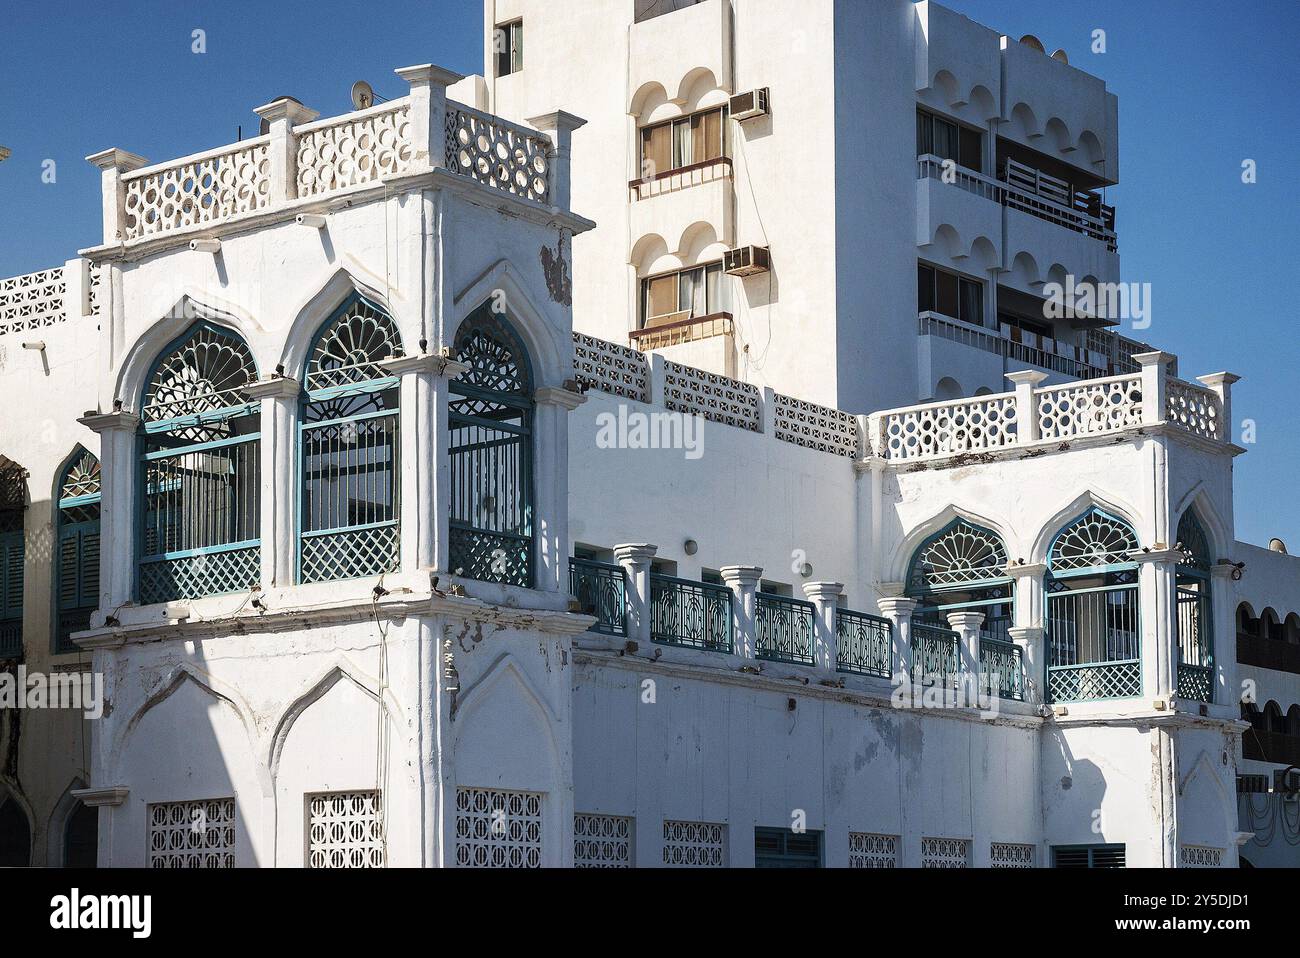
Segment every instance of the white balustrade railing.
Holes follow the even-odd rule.
[[[1166,419],[1203,438],[1218,440],[1223,438],[1223,427],[1222,404],[1219,396],[1213,391],[1178,379],[1169,378],[1166,385]]]
[[[410,169],[414,148],[411,138],[409,110],[405,102],[394,102],[355,113],[307,124],[296,128],[296,188],[299,199],[375,182],[383,177],[404,173]]]
[[[574,363],[575,377],[588,388],[642,402],[650,401],[650,369],[645,354],[631,348],[575,332],[574,337]]]
[[[268,207],[270,191],[268,137],[265,136],[127,173],[121,177],[124,211],[121,236],[128,241],[195,226],[212,225]]]
[[[873,414],[873,446],[877,454],[890,461],[923,459],[993,451],[1016,444],[1019,425],[1015,394],[998,394],[944,402],[930,403]]]
[[[1035,390],[1039,438],[1046,440],[1060,440],[1124,429],[1142,424],[1142,380],[1139,373]]]
[[[776,393],[772,395],[773,407],[773,433],[776,438],[801,446],[848,457],[860,456],[860,436],[856,417],[843,411]]]
[[[468,176],[485,185],[538,202],[548,202],[551,155],[551,140],[536,130],[518,125],[458,103],[448,101],[446,116],[446,165],[448,169]]]
[[[705,419],[755,431],[761,430],[760,391],[755,386],[674,362],[664,362],[664,404],[670,410],[696,414]]]

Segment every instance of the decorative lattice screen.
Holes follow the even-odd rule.
[[[720,824],[665,820],[663,826],[663,865],[673,867],[726,867],[726,825]]]
[[[992,842],[990,848],[990,868],[1015,869],[1033,868],[1035,864],[1035,846],[1031,844]]]
[[[457,864],[461,867],[494,868],[541,868],[542,836],[542,794],[532,792],[462,787],[457,789],[456,828],[456,848]]]
[[[231,798],[149,804],[148,809],[149,868],[234,868],[235,800]]]
[[[574,866],[582,868],[633,868],[632,847],[633,818],[587,813],[577,813],[574,820]]]
[[[1218,848],[1194,845],[1183,845],[1180,849],[1180,866],[1189,868],[1202,867],[1217,868],[1222,866],[1222,850]]]
[[[308,796],[308,868],[382,868],[385,864],[383,837],[381,796],[376,790],[319,794]]]
[[[970,841],[962,839],[934,838],[922,838],[922,868],[968,868],[970,859]]]
[[[868,833],[849,833],[849,868],[898,868],[898,855],[899,841],[898,836]]]

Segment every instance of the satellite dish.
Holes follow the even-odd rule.
[[[363,80],[358,80],[351,86],[351,100],[355,109],[362,110],[374,105],[375,99],[374,91],[369,83]]]

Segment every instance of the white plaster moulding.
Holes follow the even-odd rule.
[[[286,202],[274,208],[241,214],[219,223],[201,224],[135,240],[89,247],[77,252],[95,264],[132,262],[175,247],[188,247],[190,240],[199,237],[215,238],[232,236],[284,222],[292,222],[302,213],[330,213],[340,201],[358,204],[385,199],[395,194],[428,189],[443,189],[461,196],[475,205],[521,218],[547,227],[568,229],[576,234],[588,231],[597,225],[593,220],[482,184],[467,175],[452,172],[442,167],[430,170],[393,175],[355,188]]]

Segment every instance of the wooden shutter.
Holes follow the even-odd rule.
[[[0,536],[0,619],[21,618],[23,605],[25,546],[22,532],[12,532]]]

